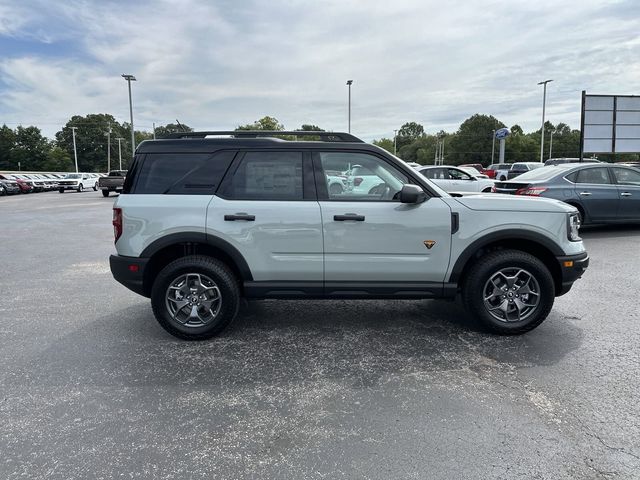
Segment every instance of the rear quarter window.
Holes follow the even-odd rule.
[[[136,176],[132,193],[141,194],[167,194],[210,195],[214,194],[233,159],[235,152],[231,151],[224,151],[213,154],[193,153],[175,153],[165,154],[159,153],[147,154],[140,166],[136,166],[134,175]],[[133,175],[128,175],[126,179],[130,179]]]

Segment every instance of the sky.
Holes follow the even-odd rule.
[[[548,79],[546,120],[579,128],[581,90],[596,94],[640,94],[640,1],[546,0],[513,1],[432,0],[356,1],[338,0],[298,1],[294,0],[144,1],[72,1],[0,0],[0,125],[36,125],[51,139],[73,114],[110,113],[120,122],[129,121],[128,87],[121,74],[134,74],[138,80],[132,83],[135,128],[150,131],[154,122],[158,125],[179,121],[199,130],[228,130],[270,114],[291,130],[307,122],[331,131],[347,131],[348,79],[352,79],[352,133],[366,140],[393,136],[393,130],[412,120],[422,124],[427,132],[454,131],[474,113],[492,114],[508,126],[519,124],[526,132],[540,128],[542,109],[542,87],[536,83]]]

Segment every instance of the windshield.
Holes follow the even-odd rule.
[[[513,179],[518,182],[524,181],[541,180],[548,180],[554,177],[559,174],[567,171],[568,169],[562,166],[545,166],[547,167],[538,168],[527,172]]]
[[[70,179],[77,179],[81,178],[81,174],[80,174],[74,173],[76,174],[67,174],[65,178]]]

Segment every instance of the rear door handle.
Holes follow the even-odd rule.
[[[254,215],[250,215],[243,213],[239,213],[241,214],[225,215],[224,216],[224,220],[227,221],[234,221],[238,220],[251,221],[255,221],[255,217]]]
[[[632,196],[632,194],[628,192],[622,192],[620,195],[624,197]]]
[[[579,194],[582,196],[591,196],[591,193],[589,192],[580,192]]]
[[[340,215],[334,215],[334,221],[365,221],[365,216],[352,213],[346,213],[348,214]]]

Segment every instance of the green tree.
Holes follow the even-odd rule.
[[[14,130],[6,126],[6,124],[0,128],[0,169],[5,170],[18,170],[17,165],[12,163],[11,156],[11,151],[15,148],[16,140],[16,136]]]
[[[76,127],[76,142],[78,161],[78,167],[80,171],[94,172],[107,171],[107,132],[111,127],[111,152],[112,166],[118,155],[117,137],[123,138],[122,145],[122,151],[123,159],[131,157],[130,134],[131,130],[129,124],[120,125],[111,114],[89,114],[85,116],[74,115],[56,135],[57,145],[63,149],[73,158],[73,137],[71,127]],[[136,143],[149,136],[148,132],[136,132]]]
[[[470,163],[480,163],[486,166],[491,162],[491,158],[493,141],[493,131],[500,128],[505,128],[504,124],[494,117],[490,115],[475,114],[463,122],[455,134],[445,148],[445,156],[448,163],[455,165]]]
[[[379,139],[381,140],[373,140],[373,144],[378,146],[384,149],[393,154],[394,152],[394,143],[393,139],[383,138]]]
[[[280,124],[278,120],[274,117],[266,116],[258,120],[257,120],[252,124],[241,125],[236,128],[236,130],[256,130],[277,131],[281,131],[285,129],[283,124]]]
[[[315,125],[309,124],[304,124],[296,131],[320,131],[324,132],[325,130]]]
[[[47,153],[47,157],[43,166],[43,170],[48,171],[59,172],[74,171],[74,164],[72,158],[67,151],[58,146],[53,145]]]
[[[15,133],[15,146],[11,151],[9,156],[11,164],[17,166],[19,162],[22,170],[32,170],[36,171],[43,170],[49,148],[49,142],[41,133],[40,129],[34,126],[25,127],[17,126]]]
[[[424,135],[424,128],[422,125],[415,122],[407,122],[401,126],[397,133],[396,141],[396,145],[397,151],[400,151],[403,147],[408,145],[413,142],[418,138]]]
[[[162,138],[172,133],[185,132],[192,132],[194,129],[185,124],[179,124],[170,123],[163,126],[158,126],[155,130],[156,138]]]

